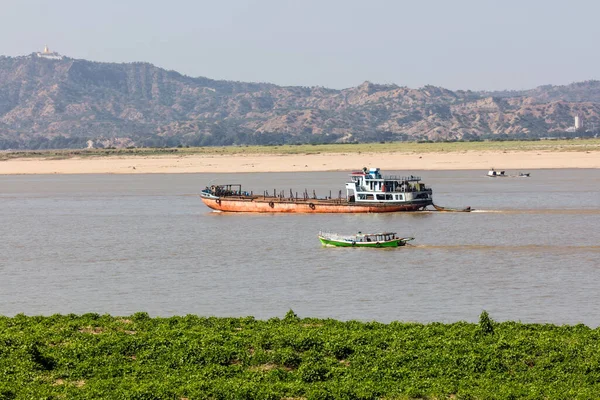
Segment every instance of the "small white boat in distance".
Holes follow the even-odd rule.
[[[496,171],[493,167],[490,171],[489,169],[487,176],[490,177],[506,177],[505,171]]]

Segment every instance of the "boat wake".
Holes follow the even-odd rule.
[[[494,210],[486,210],[478,209],[470,212],[474,213],[488,213],[511,214],[565,214],[582,215],[580,214],[589,215],[600,215],[600,209],[516,209]]]
[[[410,247],[416,249],[439,250],[458,250],[491,251],[505,251],[544,252],[585,252],[600,253],[600,245],[591,245],[587,246],[583,245],[538,245],[534,244],[522,245],[483,245],[477,244],[455,245],[437,245],[417,244],[411,245],[407,244],[406,247]]]

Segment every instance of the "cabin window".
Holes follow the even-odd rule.
[[[395,194],[396,200],[404,200],[404,195],[402,194],[397,194],[396,196]]]
[[[386,195],[386,200],[393,200],[393,195],[391,194],[386,194],[385,197]]]
[[[383,194],[377,194],[377,200],[385,200],[385,195]]]
[[[374,200],[374,198],[373,194],[367,194],[366,196],[366,200]]]

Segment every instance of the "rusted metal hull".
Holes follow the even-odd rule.
[[[272,198],[240,198],[231,198],[223,197],[215,199],[211,198],[201,197],[202,201],[210,208],[216,210],[226,212],[242,212],[273,213],[277,212],[286,213],[379,213],[413,211],[417,211],[424,208],[432,202],[384,204],[380,203],[368,204],[363,204],[351,203],[345,200],[334,199],[330,200],[316,199],[301,200]]]

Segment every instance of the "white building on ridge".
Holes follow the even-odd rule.
[[[44,48],[43,52],[38,52],[36,53],[37,57],[48,59],[56,60],[60,60],[64,58],[65,57],[56,52],[51,52],[48,47],[47,44]]]

